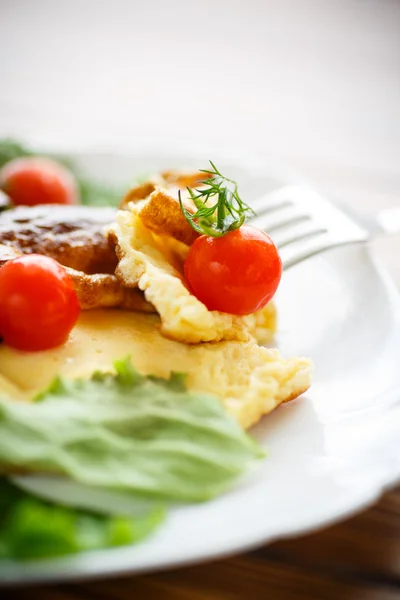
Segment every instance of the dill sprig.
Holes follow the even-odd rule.
[[[231,231],[235,230],[242,226],[249,214],[255,215],[254,210],[240,198],[236,182],[222,175],[213,162],[209,160],[212,169],[200,170],[210,176],[203,181],[200,189],[187,188],[189,196],[197,208],[196,212],[192,213],[184,206],[179,191],[179,200],[181,209],[186,219],[194,230],[199,233],[216,237],[220,237]]]

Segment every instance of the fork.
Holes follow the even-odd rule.
[[[335,247],[356,243],[365,242],[382,233],[395,233],[400,231],[400,208],[389,209],[380,212],[375,219],[354,214],[351,210],[335,204],[323,197],[312,189],[302,185],[286,186],[266,195],[260,197],[250,204],[258,216],[249,219],[248,223],[268,232],[279,248],[284,270],[287,269],[313,256]]]

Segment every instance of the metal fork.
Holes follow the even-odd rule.
[[[347,208],[341,207],[326,199],[313,190],[305,186],[296,185],[281,188],[254,201],[250,204],[258,215],[249,220],[249,224],[253,225],[267,232],[278,246],[285,270],[313,256],[329,249],[348,244],[367,241],[381,233],[394,233],[400,231],[400,208],[391,209],[380,212],[375,219],[363,217],[355,214]]]

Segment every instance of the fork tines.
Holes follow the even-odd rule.
[[[288,268],[316,254],[333,247],[356,242],[366,241],[369,236],[368,232],[359,226],[336,206],[311,189],[304,186],[287,186],[260,198],[251,204],[258,216],[250,220],[250,224],[260,228],[270,234],[280,250],[284,268]]]

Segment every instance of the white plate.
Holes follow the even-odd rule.
[[[148,540],[135,546],[94,552],[66,558],[21,564],[8,562],[0,564],[0,581],[14,583],[113,575],[176,566],[245,550],[276,539],[310,531],[349,515],[375,501],[386,487],[395,483],[400,475],[400,372],[398,366],[400,343],[400,301],[394,286],[364,245],[358,245],[337,250],[311,260],[286,273],[277,299],[280,317],[278,344],[285,354],[304,354],[312,357],[316,366],[314,384],[307,395],[278,409],[252,431],[268,450],[269,456],[260,469],[240,482],[234,490],[212,502],[172,510],[165,524]],[[154,151],[140,145],[128,154],[84,152],[76,156],[87,173],[99,179],[126,184],[132,179],[132,175],[170,167],[203,167],[209,154],[221,169],[236,179],[245,198],[250,199],[288,180],[282,173],[259,159],[244,160],[225,153],[222,157],[213,149],[205,152],[179,148],[173,152],[167,145]]]

